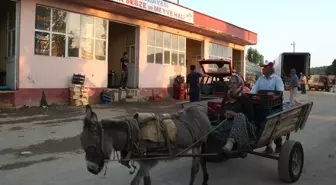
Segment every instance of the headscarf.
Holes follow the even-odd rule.
[[[230,77],[230,81],[234,81],[236,82],[238,86],[236,90],[235,91],[231,91],[229,88],[227,96],[228,97],[228,101],[230,102],[234,102],[240,97],[244,94],[244,82],[242,78],[237,74],[232,74],[231,79]]]

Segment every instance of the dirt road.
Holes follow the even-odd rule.
[[[47,109],[35,108],[12,112],[1,112],[0,117],[0,185],[16,185],[20,184],[29,185],[71,185],[75,184],[88,185],[94,184],[101,185],[111,184],[116,185],[125,185],[129,183],[132,177],[125,168],[115,163],[109,164],[106,177],[93,175],[87,172],[83,153],[80,149],[79,140],[82,124],[81,120],[84,114],[84,109],[64,107],[58,107]],[[336,177],[336,146],[336,112],[335,108],[336,96],[320,95],[314,95],[301,97],[315,102],[305,130],[294,135],[293,139],[302,142],[305,152],[305,163],[303,175],[297,184],[314,185],[333,185]],[[271,160],[249,155],[246,159],[231,160],[220,164],[208,164],[210,179],[209,184],[261,185],[282,184],[278,179],[276,162]],[[191,166],[190,159],[181,159],[167,163],[163,162],[152,171],[153,184],[170,185],[187,184]],[[167,112],[174,112],[180,108],[174,101],[152,104],[135,104],[103,106],[94,107],[100,118],[112,118],[130,115],[137,111],[162,113]],[[201,175],[198,176],[197,184],[201,184]]]

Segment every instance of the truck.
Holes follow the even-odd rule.
[[[300,73],[301,73],[305,74],[306,78],[310,76],[310,66],[311,54],[306,52],[285,52],[283,53],[282,53],[275,59],[274,64],[275,74],[279,76],[283,79],[285,87],[285,89],[288,89],[289,85],[290,75],[290,71],[291,69],[295,69],[299,78],[300,78]]]

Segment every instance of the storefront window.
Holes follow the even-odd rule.
[[[155,33],[155,46],[160,47],[162,48],[163,46],[163,32],[159,31],[156,30]]]
[[[107,37],[107,20],[102,19],[98,18],[96,18],[95,27],[95,38],[100,39],[106,39]]]
[[[79,42],[79,38],[77,37],[68,37],[68,49],[67,47],[68,53],[68,57],[79,57],[79,46],[80,48]]]
[[[52,36],[52,56],[64,57],[65,55],[65,47],[66,39],[64,35],[54,34]]]
[[[106,60],[106,41],[98,40],[96,40],[95,43],[95,58],[98,60]]]
[[[172,49],[174,50],[178,50],[178,36],[176,35],[172,35]]]
[[[80,26],[81,28],[80,19],[80,15],[78,14],[72,13],[68,13],[67,26],[67,33],[73,35],[78,35],[79,37],[80,33]]]
[[[94,24],[93,25],[94,19],[94,18],[89,16],[85,16],[81,15],[80,19],[81,27],[80,25],[81,31],[81,36],[84,37],[89,38],[93,38]]]
[[[170,56],[170,50],[165,50],[164,53],[164,64],[170,64],[171,59],[170,61],[171,54]]]
[[[86,59],[92,59],[93,57],[93,40],[88,38],[82,38],[81,41],[81,58]]]
[[[171,64],[173,65],[177,65],[178,63],[178,52],[176,51],[172,51],[171,60]]]
[[[147,63],[165,64],[178,65],[185,66],[186,61],[186,38],[181,36],[179,36],[165,32],[157,31],[159,30],[148,29],[147,34]]]
[[[107,39],[108,21],[100,18],[78,14],[56,9],[40,6],[36,6],[35,41],[35,55],[41,55],[63,57],[76,57],[84,59],[101,60],[106,61]]]
[[[36,15],[35,20],[36,18],[35,24],[35,28],[39,30],[49,31],[50,29],[50,25],[51,19],[50,21],[51,15],[51,9],[46,7],[38,6],[36,8]]]
[[[171,49],[171,34],[168,33],[164,33],[163,38],[164,36],[164,48]]]
[[[66,32],[66,25],[67,17],[67,13],[66,11],[56,10],[58,9],[53,9],[52,22],[52,30],[53,32],[64,33]]]
[[[179,40],[178,38],[179,42],[179,51],[185,51],[186,49],[186,38],[184,37],[179,36]]]
[[[209,59],[231,59],[232,57],[232,48],[224,46],[225,45],[213,44],[215,43],[210,43],[209,48]],[[213,65],[209,65],[209,70],[215,71],[219,70],[218,69],[217,65],[211,64]]]
[[[154,63],[155,57],[154,55],[155,51],[155,47],[147,46],[147,62],[150,63]]]
[[[42,55],[49,55],[50,49],[50,34],[48,33],[39,32],[35,32],[35,54]]]
[[[163,62],[163,49],[161,48],[155,48],[155,63],[160,64],[164,63]]]
[[[185,53],[183,52],[179,52],[179,65],[184,66],[185,64],[186,56],[185,58]]]
[[[147,45],[151,46],[155,46],[155,31],[152,29],[148,29],[147,34]]]

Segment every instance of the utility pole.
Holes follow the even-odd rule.
[[[291,44],[293,47],[293,52],[295,52],[295,48],[296,44],[294,40]]]
[[[177,4],[179,4],[179,0],[177,0]]]

